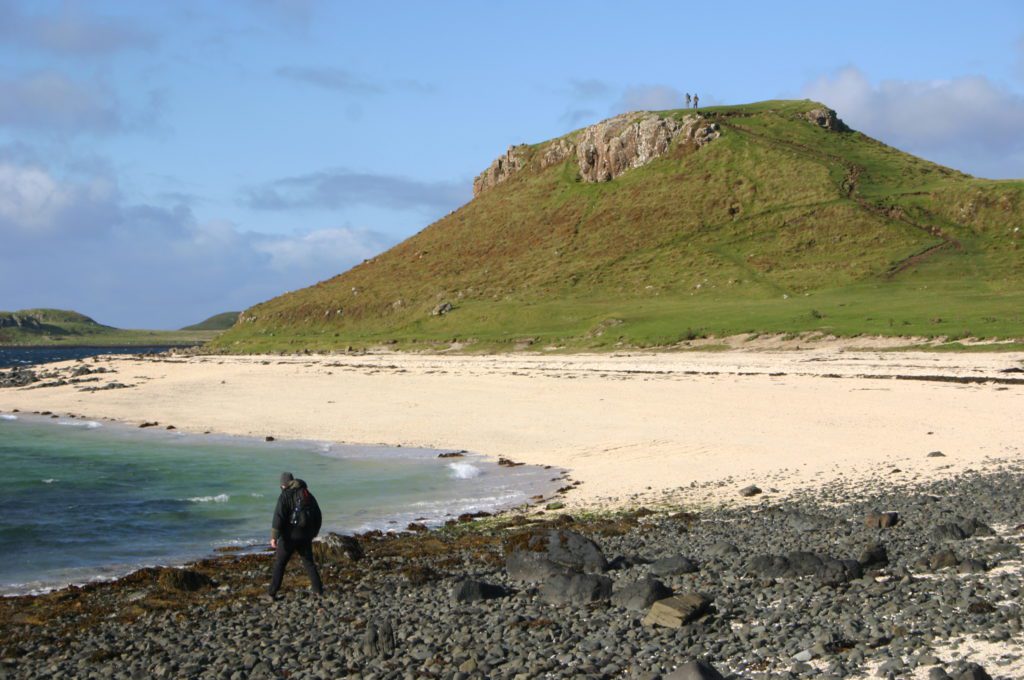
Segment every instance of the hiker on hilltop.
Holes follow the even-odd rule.
[[[318,596],[323,594],[322,583],[313,557],[312,540],[319,532],[322,522],[322,515],[316,499],[309,491],[305,482],[300,479],[295,479],[290,472],[283,472],[280,478],[281,492],[274,512],[270,545],[275,551],[275,556],[269,594],[272,599],[276,598],[283,579],[285,569],[293,554],[298,553],[311,583],[311,589]]]
[[[685,95],[685,104],[687,109],[691,107],[691,95],[687,92]]]
[[[693,108],[696,110],[698,108],[698,104],[699,98],[696,92],[693,96]]]

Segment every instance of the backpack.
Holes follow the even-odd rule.
[[[301,488],[293,497],[293,506],[289,521],[293,534],[300,534],[304,536],[313,537],[319,532],[321,521],[321,515],[319,507],[313,495],[305,488]]]

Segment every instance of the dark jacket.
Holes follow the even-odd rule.
[[[308,490],[306,483],[300,479],[294,479],[281,492],[275,508],[272,524],[272,539],[284,537],[291,540],[310,540],[318,534],[322,523],[322,515],[316,499]],[[300,501],[310,507],[309,524],[304,527],[291,526],[293,510]]]

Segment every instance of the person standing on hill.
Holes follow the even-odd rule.
[[[696,92],[693,96],[693,108],[696,110],[698,107],[699,98]]]
[[[274,512],[270,545],[275,551],[275,556],[269,594],[272,599],[276,598],[283,579],[285,569],[293,554],[298,553],[311,583],[311,589],[319,597],[323,592],[322,583],[313,557],[312,540],[319,532],[322,522],[322,515],[316,499],[309,491],[305,482],[300,479],[295,479],[290,472],[283,472],[280,478],[281,491]]]
[[[685,95],[685,105],[688,110],[691,106],[691,96],[688,92]]]

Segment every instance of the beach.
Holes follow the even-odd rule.
[[[327,591],[313,600],[298,564],[292,564],[279,600],[266,599],[271,555],[231,553],[184,566],[142,569],[116,581],[0,600],[0,677],[375,678],[698,678],[893,677],[1009,680],[1024,673],[1024,625],[1018,594],[1024,589],[1024,474],[1019,423],[1024,401],[1024,354],[903,352],[835,343],[800,349],[769,347],[757,351],[488,356],[381,353],[336,355],[99,357],[0,373],[0,414],[7,418],[116,421],[123,426],[252,437],[252,445],[273,449],[292,439],[473,451],[503,464],[551,465],[569,476],[561,490],[499,517],[461,516],[432,531],[416,524],[346,537],[323,535],[315,548]]]
[[[1024,451],[1019,418],[1024,409],[1024,354],[908,352],[852,349],[844,342],[798,350],[560,355],[520,354],[482,356],[384,353],[305,356],[208,356],[151,358],[99,357],[83,364],[107,369],[87,382],[46,387],[54,378],[24,388],[0,390],[0,412],[47,411],[136,424],[155,422],[189,432],[467,450],[491,457],[566,469],[579,485],[565,495],[570,507],[620,507],[642,503],[712,503],[736,501],[738,489],[753,483],[782,496],[798,489],[884,480],[924,482],[984,468],[1002,460],[1019,460]],[[69,375],[81,362],[52,365]],[[114,383],[125,388],[82,391]]]

